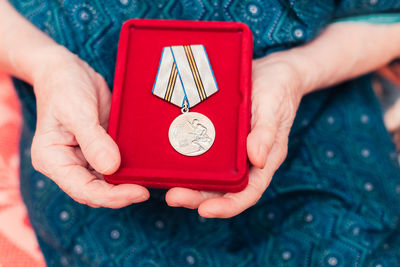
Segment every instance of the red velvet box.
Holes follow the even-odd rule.
[[[148,20],[131,19],[123,25],[120,37],[108,133],[117,143],[120,149],[122,161],[119,170],[114,174],[105,177],[106,181],[116,184],[123,183],[133,183],[155,188],[185,187],[193,189],[226,192],[236,192],[244,189],[248,182],[249,163],[247,159],[246,144],[247,135],[250,129],[252,41],[251,31],[245,24],[229,22],[215,22]],[[152,90],[154,84],[163,47],[177,45],[189,45],[192,44],[204,44],[220,91],[189,110],[207,116],[214,124],[216,136],[213,146],[203,155],[191,157],[182,155],[175,151],[169,142],[168,135],[169,126],[175,118],[181,114],[181,109],[153,95]]]

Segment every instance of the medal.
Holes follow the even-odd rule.
[[[210,96],[218,91],[217,84],[205,49],[203,45],[187,45],[183,46],[176,46],[164,47],[163,50],[157,75],[153,88],[153,94],[181,108],[182,114],[171,123],[168,134],[170,143],[175,150],[180,153],[187,156],[197,156],[202,154],[209,150],[214,142],[215,138],[215,129],[212,123],[205,115],[195,112],[189,112],[189,109],[204,101]]]
[[[205,116],[199,113],[195,112],[183,112],[183,114],[177,117],[172,123],[169,129],[169,133],[168,134],[170,142],[173,148],[178,152],[184,155],[189,156],[195,156],[200,155],[204,153],[210,149],[215,139],[215,130],[213,125],[211,121]]]

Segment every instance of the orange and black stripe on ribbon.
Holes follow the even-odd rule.
[[[193,54],[191,47],[189,45],[185,45],[184,48],[189,64],[191,70],[197,89],[199,96],[201,101],[205,100],[207,97],[198,69]]]
[[[177,74],[178,74],[177,68],[175,63],[173,63],[171,70],[171,71],[168,83],[167,89],[165,94],[164,99],[169,102],[171,101],[172,96],[175,86],[177,78]]]

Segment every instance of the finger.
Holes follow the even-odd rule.
[[[40,147],[41,153],[37,153],[37,145],[33,146],[34,155],[40,154],[40,158],[35,157],[34,162],[35,169],[43,173],[52,179],[62,190],[79,203],[86,204],[93,207],[100,207],[118,208],[146,200],[149,196],[149,192],[142,186],[130,184],[116,185],[109,184],[103,180],[99,179],[85,167],[86,161],[82,161],[78,155],[76,149],[73,147],[59,145],[47,147]]]
[[[68,165],[60,168],[60,170],[55,174],[53,179],[61,189],[75,200],[80,203],[95,207],[120,208],[136,203],[144,201],[148,199],[149,195],[148,191],[144,188],[138,185],[130,184],[112,185],[103,180],[98,179],[96,176],[80,165]]]
[[[252,168],[249,175],[249,183],[243,191],[236,193],[228,193],[221,197],[208,199],[201,203],[198,209],[199,214],[203,217],[212,218],[229,218],[237,215],[255,204],[260,198],[270,183],[275,172],[282,163],[285,158],[287,150],[287,142],[275,142],[268,156],[266,166],[262,169],[255,167]]]
[[[183,207],[191,209],[197,209],[198,207],[204,200],[222,195],[222,193],[216,192],[212,192],[200,191],[184,188],[175,187],[169,190],[166,195],[166,201],[169,206],[176,207]]]

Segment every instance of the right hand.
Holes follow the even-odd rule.
[[[32,163],[35,169],[52,179],[61,189],[76,201],[94,207],[120,208],[135,203],[147,200],[149,196],[148,190],[142,186],[131,184],[111,185],[103,179],[102,174],[112,174],[118,169],[121,161],[118,146],[106,132],[110,108],[111,94],[104,79],[87,64],[64,48],[58,47],[46,53],[52,54],[53,58],[35,73],[33,82],[37,103],[37,125],[31,149]]]
[[[247,138],[247,153],[250,161],[253,165],[250,169],[248,186],[241,192],[224,194],[212,192],[200,191],[177,187],[169,190],[166,196],[166,200],[169,205],[175,207],[184,207],[197,210],[202,217],[213,218],[229,218],[237,215],[257,203],[270,183],[276,170],[280,167],[287,154],[289,133],[306,86],[302,83],[306,75],[300,75],[300,71],[293,65],[287,52],[281,52],[253,61],[252,84],[252,128]],[[309,77],[313,72],[305,72]]]

